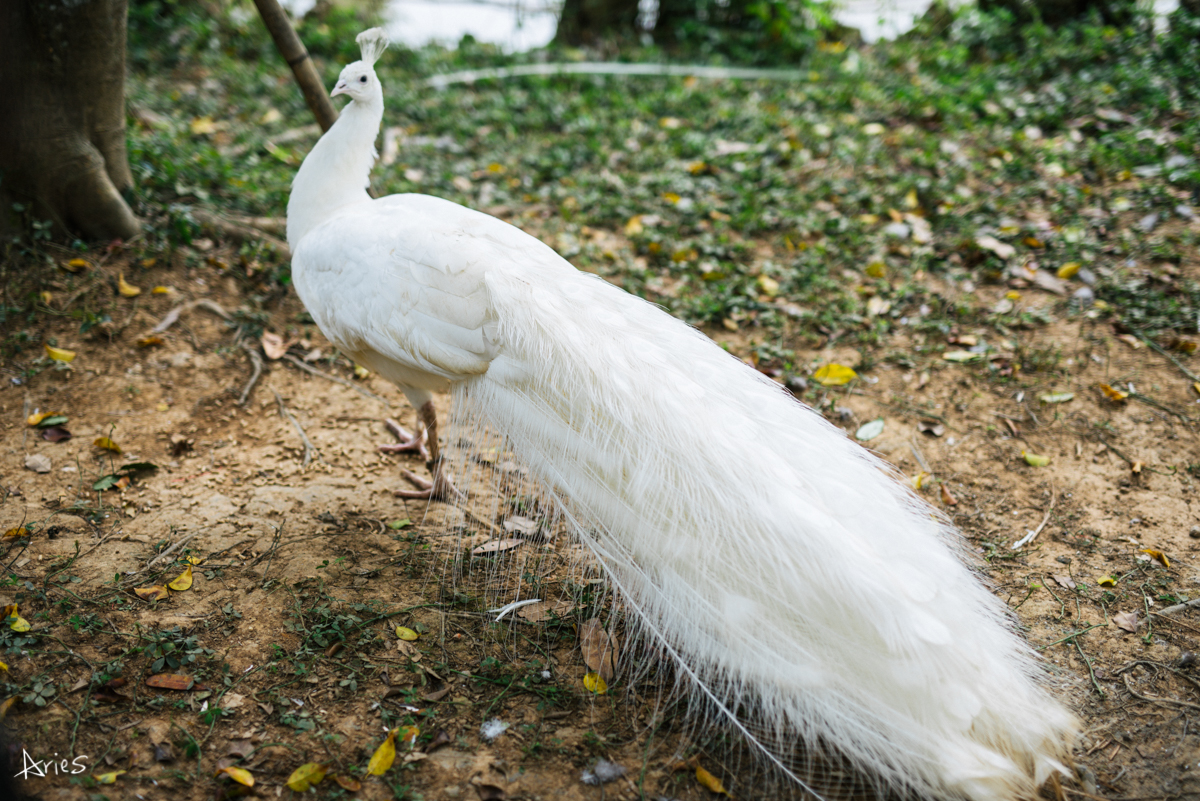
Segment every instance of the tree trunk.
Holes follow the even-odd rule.
[[[34,218],[53,221],[58,235],[69,233],[95,240],[133,237],[141,226],[122,197],[133,185],[126,149],[124,107],[126,0],[0,0],[0,173],[0,229],[13,226],[12,203],[31,203]]]
[[[609,34],[632,36],[636,31],[638,12],[638,0],[565,0],[559,19],[556,35],[557,42],[573,46],[591,43]]]

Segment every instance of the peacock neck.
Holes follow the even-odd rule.
[[[294,180],[287,210],[287,240],[293,251],[306,234],[346,205],[367,200],[370,171],[376,157],[374,145],[382,119],[383,105],[381,96],[366,102],[354,101],[346,105],[334,125],[323,135],[303,162]]]

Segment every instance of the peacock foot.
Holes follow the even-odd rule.
[[[395,490],[394,493],[398,498],[413,499],[436,500],[449,502],[462,498],[463,494],[455,485],[451,477],[443,468],[443,462],[439,459],[432,467],[432,481],[421,477],[408,470],[402,470],[403,477],[419,489],[415,490]]]
[[[426,433],[424,427],[417,433],[410,433],[395,420],[390,418],[385,421],[386,427],[400,442],[385,444],[378,446],[379,452],[388,453],[415,452],[427,461],[431,458],[426,445]]]

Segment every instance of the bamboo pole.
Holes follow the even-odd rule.
[[[287,15],[277,0],[254,0],[264,24],[270,33],[278,50],[291,68],[309,107],[323,131],[327,131],[338,118],[338,114],[303,44],[295,32]]]

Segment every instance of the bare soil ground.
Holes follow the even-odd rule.
[[[170,309],[189,299],[210,299],[231,312],[241,307],[250,284],[200,260],[161,265],[138,275],[147,292],[133,299],[111,295],[121,256],[92,270],[115,323],[81,336],[76,321],[44,314],[33,333],[79,353],[68,371],[48,368],[0,388],[0,532],[25,527],[31,535],[5,537],[0,553],[19,581],[0,592],[3,604],[16,602],[37,636],[4,654],[10,686],[22,688],[6,716],[25,752],[37,759],[86,756],[84,774],[27,776],[22,785],[41,799],[203,799],[230,794],[228,778],[213,778],[218,766],[237,764],[253,772],[255,797],[292,797],[284,782],[301,763],[321,762],[362,784],[354,794],[325,779],[318,797],[563,798],[711,797],[694,777],[697,763],[722,778],[737,796],[739,778],[706,749],[687,762],[704,740],[623,693],[589,694],[577,634],[582,612],[493,624],[479,582],[491,572],[495,557],[468,558],[465,578],[451,582],[441,559],[493,539],[514,507],[487,521],[394,496],[401,466],[425,473],[419,457],[379,455],[388,415],[411,427],[415,416],[398,392],[374,377],[357,381],[345,360],[315,362],[341,384],[271,359],[243,407],[236,404],[253,368],[225,321],[202,307],[186,311],[156,346],[137,344]],[[1055,369],[1001,382],[980,367],[915,356],[907,367],[881,361],[850,387],[808,394],[849,431],[882,416],[885,432],[868,443],[908,475],[928,474],[921,492],[952,516],[980,555],[980,564],[1045,659],[1053,688],[1085,721],[1077,758],[1085,779],[1062,790],[1070,798],[1174,799],[1200,796],[1200,670],[1200,614],[1157,612],[1183,598],[1200,597],[1200,515],[1191,465],[1199,462],[1194,391],[1178,368],[1145,347],[1134,349],[1099,320],[1062,318],[1047,327],[1014,333],[1012,348],[1058,355]],[[580,593],[590,580],[565,543],[534,541],[521,545],[523,564],[551,594]],[[419,726],[421,738],[382,779],[362,775],[387,727]],[[272,309],[268,329],[307,342],[293,353],[329,348],[290,296]],[[197,650],[194,661],[153,669],[148,637],[175,627],[174,643]],[[192,587],[151,604],[131,590],[172,581],[191,556],[196,560]],[[25,421],[36,410],[62,412],[73,438],[51,443]],[[157,464],[123,488],[93,492],[93,482],[131,460]],[[584,785],[579,776],[602,756],[627,768],[626,777],[602,787]],[[864,355],[849,347],[802,348],[806,359],[858,364]],[[146,680],[159,672],[194,678],[191,689],[155,689]],[[1145,400],[1109,401],[1096,387],[1134,385]],[[494,742],[483,741],[479,724],[495,717],[509,726]],[[911,351],[915,336],[895,339],[868,356]],[[1021,303],[1053,307],[1055,296],[1024,288]],[[972,289],[980,304],[996,303],[1008,287]],[[748,353],[749,335],[720,332],[735,353]],[[317,450],[306,467],[300,432],[280,411],[289,412]],[[969,290],[930,280],[930,288],[951,299]],[[49,473],[24,467],[29,455],[49,457]],[[108,436],[124,450],[119,457],[92,444]],[[412,644],[396,638],[397,624],[421,634]],[[1069,391],[1074,400],[1047,404],[1039,397]],[[1030,466],[1022,452],[1050,457],[1047,466]],[[1011,543],[1036,528],[1039,536],[1015,551]],[[149,293],[152,283],[176,288],[170,296]],[[126,770],[107,786],[94,777]],[[33,684],[52,685],[36,704]]]

